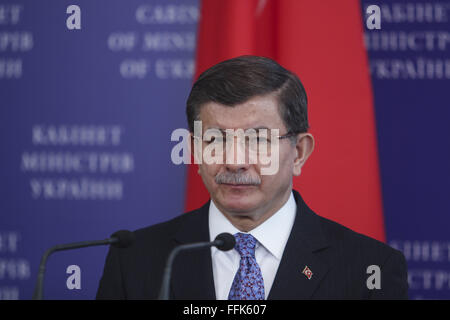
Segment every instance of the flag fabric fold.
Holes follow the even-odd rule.
[[[196,79],[201,72],[221,61],[245,54],[265,56],[273,59],[299,76],[307,92],[310,129],[316,140],[315,150],[303,169],[300,177],[294,178],[294,188],[300,191],[304,199],[315,212],[359,232],[385,242],[374,108],[367,56],[363,41],[363,26],[359,1],[350,1],[256,0],[229,0],[225,1],[203,0],[201,4],[196,61]],[[197,165],[191,164],[188,169],[186,195],[186,211],[202,206],[209,196],[198,173]]]

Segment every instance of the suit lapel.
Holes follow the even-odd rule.
[[[317,258],[317,251],[326,249],[329,245],[321,229],[319,219],[315,213],[305,204],[299,193],[293,190],[297,206],[297,212],[293,227],[287,243],[275,278],[268,299],[307,299],[311,297],[329,270],[329,266]],[[197,299],[216,300],[212,267],[211,251],[207,249],[200,249],[195,251],[181,252],[175,260],[173,269],[171,285],[171,299]],[[209,241],[209,200],[204,206],[189,214],[176,233],[175,240],[176,245],[198,242]],[[309,280],[302,272],[306,266],[313,273]]]
[[[294,189],[294,195],[297,205],[297,212],[293,227],[285,249],[273,284],[268,299],[309,299],[317,288],[321,281],[325,276],[329,269],[328,265],[318,259],[316,252],[329,246],[322,232],[317,216],[306,205],[298,193]],[[306,266],[313,274],[309,277],[302,273]]]
[[[211,252],[209,248],[205,248],[196,250],[184,252],[180,252],[174,262],[171,285],[172,299],[194,299],[215,300],[214,278],[213,280]],[[175,236],[176,245],[199,242],[210,241],[209,236],[208,216],[209,210],[209,200],[205,205],[189,215],[180,227]]]

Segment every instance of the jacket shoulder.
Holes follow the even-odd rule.
[[[173,238],[180,228],[187,223],[196,222],[199,218],[201,221],[201,212],[195,210],[183,214],[165,222],[160,223],[133,231],[135,236],[135,240],[133,244],[126,248],[117,248],[110,246],[106,260],[103,273],[97,293],[97,299],[156,299],[161,283],[164,268],[168,254],[176,245],[175,240]]]
[[[341,251],[348,251],[360,254],[360,256],[374,257],[378,261],[384,262],[387,259],[392,255],[403,255],[401,252],[378,240],[357,232],[349,228],[344,226],[339,223],[317,215],[322,229],[330,244],[337,247]]]
[[[196,209],[188,212],[186,212],[167,221],[159,223],[153,225],[138,229],[132,232],[136,235],[136,245],[154,243],[158,246],[160,246],[167,242],[168,239],[172,239],[177,232],[186,225],[200,218],[200,209]]]

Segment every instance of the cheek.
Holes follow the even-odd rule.
[[[199,173],[201,176],[206,185],[210,186],[215,185],[214,179],[220,169],[220,165],[210,165],[202,164],[200,165],[199,166]]]
[[[295,148],[290,148],[284,152],[280,154],[280,172],[281,170],[287,175],[291,175],[293,174],[294,162],[296,158],[297,152]],[[286,142],[289,143],[291,142]]]
[[[291,179],[293,175],[295,155],[295,151],[288,150],[283,152],[280,150],[278,161],[278,170],[273,174],[269,175],[265,175],[261,174],[261,168],[270,168],[270,166],[277,167],[272,164],[266,165],[258,164],[257,169],[258,173],[266,187],[272,187],[267,184],[274,183],[281,180],[284,181]]]

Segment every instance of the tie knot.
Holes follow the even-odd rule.
[[[236,238],[236,243],[235,248],[239,253],[242,257],[255,257],[255,249],[257,240],[250,234],[241,233],[237,233],[233,236]]]

